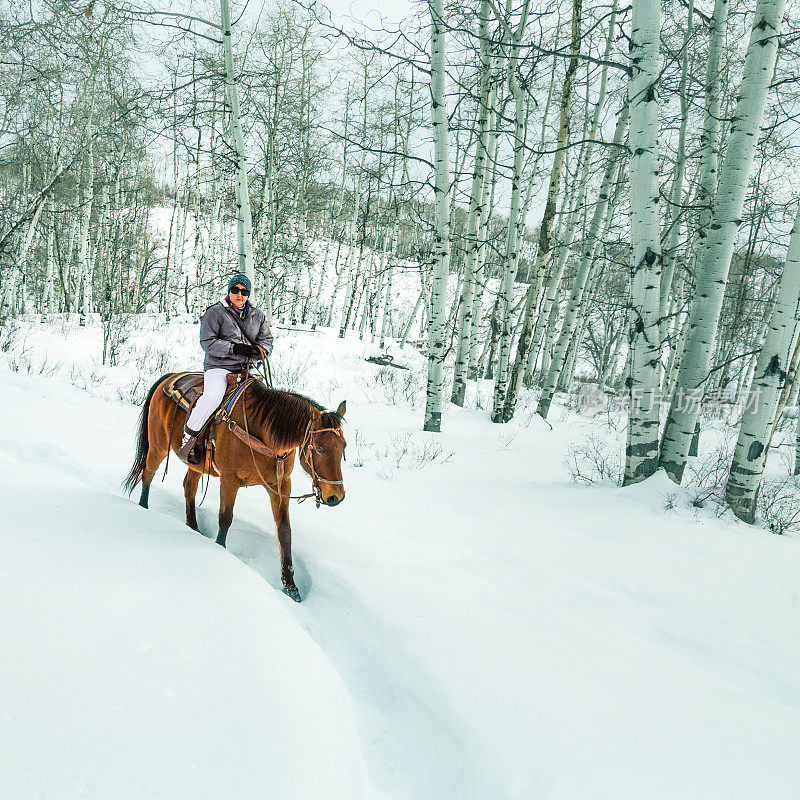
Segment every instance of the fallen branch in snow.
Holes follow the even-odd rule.
[[[285,330],[295,332],[320,333],[320,329],[303,328],[299,327],[291,326],[275,325],[270,326],[274,329]]]
[[[408,370],[408,367],[394,362],[393,356],[389,355],[382,356],[371,356],[365,359],[368,362],[383,366],[389,366],[404,370]]]

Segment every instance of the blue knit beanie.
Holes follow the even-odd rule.
[[[238,274],[231,277],[228,285],[228,289],[229,293],[233,286],[238,284],[242,286],[249,291],[253,291],[252,290],[251,282],[248,277],[242,274]]]

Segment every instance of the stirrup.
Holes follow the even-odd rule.
[[[184,432],[184,439],[180,447],[175,453],[181,461],[189,465],[198,466],[201,462],[201,454],[197,452],[198,439],[201,432],[195,432],[185,427]]]

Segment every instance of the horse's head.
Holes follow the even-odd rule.
[[[343,401],[334,413],[312,409],[312,416],[306,436],[300,449],[300,462],[305,471],[312,477],[312,481],[322,503],[332,507],[344,500],[345,494],[341,468],[341,464],[346,444],[341,427],[347,404]]]

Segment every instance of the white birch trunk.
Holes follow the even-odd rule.
[[[389,254],[389,260],[386,283],[385,299],[381,324],[380,335],[379,348],[384,350],[386,338],[390,331],[391,307],[393,275],[393,265],[399,230],[400,219],[398,214],[393,227],[391,244]]]
[[[504,422],[504,407],[508,383],[513,331],[512,301],[519,260],[519,216],[522,197],[521,188],[523,161],[527,131],[526,96],[519,83],[517,73],[520,43],[525,29],[529,4],[525,2],[522,9],[520,22],[512,40],[512,47],[508,62],[508,84],[514,103],[514,161],[512,171],[512,190],[506,240],[506,261],[499,291],[498,320],[500,330],[491,421],[497,423]],[[576,7],[580,8],[580,0],[576,0]],[[556,154],[556,161],[562,154]]]
[[[450,252],[450,184],[448,120],[445,91],[445,72],[446,68],[444,15],[443,0],[429,0],[432,25],[431,54],[431,80],[430,84],[434,150],[435,227],[433,249],[433,268],[428,345],[428,373],[424,430],[436,432],[441,431],[441,412],[443,397],[443,363],[445,352],[445,299],[449,274]]]
[[[800,208],[798,208],[788,252],[765,340],[755,368],[755,376],[743,415],[739,434],[726,487],[725,498],[737,517],[749,523],[754,521],[758,494],[764,471],[780,394],[786,383],[792,355],[796,345],[800,318]]]
[[[570,209],[564,227],[560,255],[550,284],[556,287],[560,284],[566,262],[575,234],[579,218],[579,212],[583,209],[589,182],[589,169],[600,119],[605,103],[608,66],[605,62],[601,72],[597,99],[588,132],[584,126],[584,138],[588,138],[588,143],[580,150],[578,174],[578,189],[574,205],[565,196],[563,206]],[[530,287],[526,300],[523,324],[504,408],[504,418],[506,422],[513,417],[520,388],[525,376],[530,370],[529,362],[530,350],[538,348],[533,320],[543,323],[549,316],[552,301],[547,301],[552,294],[549,290],[537,316],[535,304],[539,302],[540,289]],[[617,0],[612,5],[603,59],[606,63],[611,53],[614,37],[617,7]],[[546,252],[537,255],[547,257]],[[626,122],[628,112],[624,110]],[[542,331],[542,324],[537,327]]]
[[[694,0],[689,0],[689,7],[686,34],[684,38],[679,94],[681,110],[681,119],[674,172],[670,195],[670,207],[667,214],[668,220],[663,238],[666,242],[666,254],[661,283],[662,340],[666,341],[666,334],[669,318],[667,314],[681,227],[680,220],[680,206],[685,168],[685,146],[688,123],[688,107],[687,88],[689,61],[689,43],[693,34]]]
[[[632,266],[629,347],[630,372],[628,382],[630,404],[627,439],[624,484],[628,485],[642,480],[653,474],[658,467],[660,330],[660,293],[661,261],[658,201],[659,193],[658,170],[658,104],[657,85],[659,74],[660,0],[633,0],[631,44],[631,74],[628,88],[631,119],[629,142],[631,153],[630,184]]]
[[[357,232],[361,198],[361,187],[365,161],[365,156],[363,152],[355,190],[353,215],[351,220],[348,253],[344,267],[345,283],[345,292],[339,334],[339,338],[344,338],[345,334],[348,311],[351,301],[352,292],[355,291],[355,281],[352,277],[353,265],[355,261]]]
[[[414,307],[404,328],[401,336],[400,347],[404,347],[407,341],[414,321],[424,300],[425,289],[423,288],[419,295]]]
[[[488,0],[481,0],[479,37],[480,35],[481,70],[478,107],[478,130],[467,226],[467,237],[461,303],[459,308],[457,342],[451,402],[460,406],[464,405],[473,320],[475,292],[477,280],[478,254],[479,245],[478,236],[487,167],[487,158],[493,89],[491,80],[492,62],[489,46],[489,28],[490,6]]]
[[[231,113],[230,124],[235,170],[237,213],[237,231],[239,271],[246,275],[255,286],[255,279],[252,242],[252,225],[245,145],[241,126],[237,79],[234,67],[231,37],[230,9],[228,0],[220,0],[221,14],[221,23],[220,27],[223,39],[226,96]]]
[[[55,206],[54,201],[49,201],[50,223],[48,230],[46,244],[46,255],[45,278],[43,293],[40,309],[43,323],[53,311],[54,303],[53,304],[54,264],[54,259],[53,255],[55,232],[55,221],[52,213]]]
[[[567,361],[567,356],[570,343],[576,336],[576,326],[583,300],[586,283],[593,265],[598,237],[608,204],[621,152],[621,148],[628,122],[628,106],[626,103],[618,117],[613,143],[590,225],[582,244],[582,257],[573,284],[573,288],[562,325],[561,333],[556,344],[537,409],[537,413],[546,419],[562,371]]]
[[[565,162],[572,115],[572,98],[581,45],[582,0],[573,0],[572,9],[570,52],[571,58],[566,70],[564,83],[562,87],[559,111],[559,127],[554,157],[550,175],[547,198],[540,225],[536,257],[536,275],[526,292],[524,325],[511,384],[519,386],[525,367],[533,329],[533,316],[539,306],[540,296],[549,267],[553,242],[553,230],[557,209],[557,201]],[[611,15],[616,13],[615,5]],[[603,84],[601,94],[606,89]]]
[[[773,74],[786,0],[758,0],[741,84],[717,191],[712,210],[712,219],[702,243],[703,248],[697,263],[695,291],[690,311],[690,320],[675,393],[664,433],[660,463],[675,482],[681,482],[696,425],[699,420],[705,386],[709,375],[710,360],[715,348],[716,336],[733,249],[741,221],[744,199],[764,111],[767,93]]]
[[[87,154],[84,184],[84,190],[82,194],[83,203],[78,244],[78,253],[77,270],[78,282],[76,287],[75,310],[77,310],[81,292],[83,297],[82,312],[79,321],[79,325],[84,325],[91,308],[91,278],[88,261],[89,239],[89,226],[94,196],[93,195],[94,167],[93,146],[90,141]]]
[[[498,138],[494,130],[496,115],[492,110],[489,125],[490,132],[487,159],[491,167],[491,180],[484,180],[484,191],[482,201],[482,209],[479,221],[477,261],[476,266],[476,293],[473,302],[472,322],[467,376],[471,380],[476,380],[480,378],[479,362],[482,342],[481,331],[481,322],[485,289],[486,255],[489,214],[493,204],[493,192],[497,175],[497,160]]]

